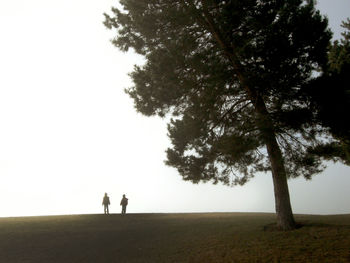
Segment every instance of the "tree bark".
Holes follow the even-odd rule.
[[[282,156],[280,149],[274,137],[271,137],[266,143],[266,145],[271,165],[272,174],[274,189],[275,200],[275,204],[277,219],[277,227],[282,230],[290,230],[295,229],[296,225],[294,219],[291,206],[286,174]]]
[[[292,211],[288,186],[286,173],[285,169],[283,156],[279,146],[276,139],[276,136],[272,122],[270,118],[264,101],[262,97],[256,94],[251,94],[253,98],[255,107],[259,117],[260,117],[259,126],[266,144],[267,152],[270,160],[273,182],[274,188],[275,204],[277,219],[277,225],[278,229],[283,230],[291,230],[296,228],[296,226]]]

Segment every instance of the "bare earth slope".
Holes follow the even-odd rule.
[[[324,216],[296,215],[296,220],[304,226],[291,232],[279,232],[268,226],[276,220],[274,214],[249,213],[212,213],[208,214],[129,214],[125,216],[117,215],[80,215],[14,218],[0,218],[0,263],[27,262],[44,263],[57,262],[116,262],[120,263],[147,262],[246,262],[350,262],[350,215]]]

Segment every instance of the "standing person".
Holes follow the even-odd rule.
[[[109,214],[109,210],[110,200],[106,192],[105,195],[104,195],[102,204],[104,207],[104,214]]]
[[[120,203],[120,204],[122,207],[122,214],[125,214],[126,212],[126,208],[128,204],[128,198],[125,197],[125,194],[124,194],[122,199]]]

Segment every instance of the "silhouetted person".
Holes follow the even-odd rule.
[[[126,212],[126,208],[128,204],[128,198],[125,197],[125,194],[124,194],[122,199],[120,203],[120,204],[122,207],[122,214],[125,214]]]
[[[110,201],[108,196],[106,192],[105,195],[104,195],[102,204],[104,207],[104,214],[109,214],[109,209]]]

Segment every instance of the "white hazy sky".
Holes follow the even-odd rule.
[[[128,212],[140,213],[147,212],[219,212],[224,211],[275,212],[271,174],[259,174],[245,186],[232,188],[219,185],[204,184],[194,185],[189,182],[184,182],[174,169],[164,165],[165,151],[169,144],[165,121],[158,118],[147,118],[135,112],[131,99],[122,90],[132,85],[126,73],[132,71],[133,65],[142,63],[141,58],[130,53],[122,53],[111,45],[110,40],[114,34],[103,27],[103,12],[107,12],[118,2],[109,0],[0,0],[0,216],[18,216],[89,213],[99,213],[103,212],[101,204],[103,195],[106,191],[111,197],[111,213],[120,212],[119,201],[124,192],[129,198]],[[295,213],[325,214],[350,213],[350,168],[337,164],[330,164],[327,170],[309,182],[301,178],[289,181],[292,205]],[[350,15],[350,0],[320,0],[318,5],[323,14],[327,14],[336,38],[340,37],[340,22]]]

